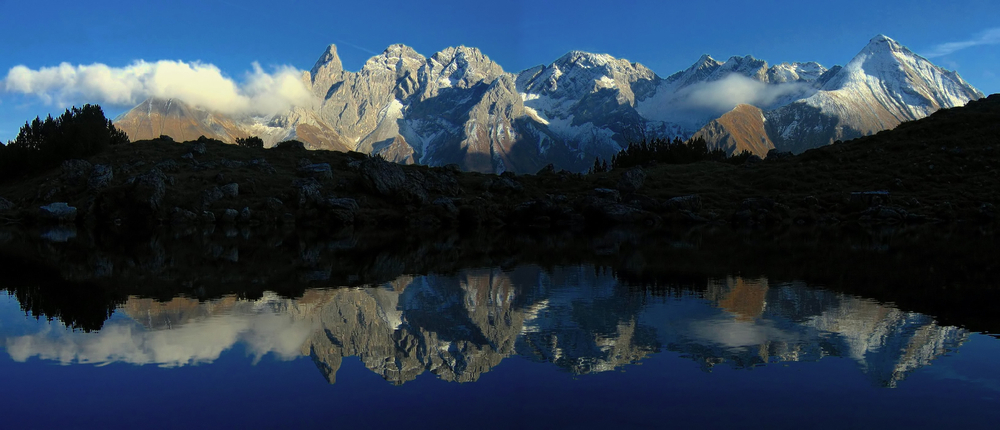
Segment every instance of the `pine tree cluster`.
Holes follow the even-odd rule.
[[[0,146],[0,180],[5,180],[57,166],[64,160],[88,157],[98,153],[113,145],[129,143],[129,139],[125,132],[117,129],[110,120],[106,119],[100,106],[87,104],[79,108],[73,107],[55,119],[49,116],[43,121],[38,117],[22,126],[16,139]]]

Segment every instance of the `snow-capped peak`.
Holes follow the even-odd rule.
[[[427,81],[427,92],[424,97],[435,95],[438,89],[451,87],[466,88],[481,82],[489,83],[504,74],[502,67],[485,55],[477,48],[461,46],[447,48],[431,56],[424,68],[420,70],[421,79]]]
[[[380,54],[369,59],[362,68],[362,71],[374,72],[381,71],[389,71],[396,72],[397,70],[411,67],[425,63],[427,59],[413,49],[413,48],[403,44],[393,44],[388,47]]]

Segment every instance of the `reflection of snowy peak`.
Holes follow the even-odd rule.
[[[303,72],[302,83],[313,93],[313,100],[270,117],[232,117],[192,108],[162,112],[140,106],[115,120],[134,140],[155,138],[164,133],[185,141],[201,134],[226,141],[248,135],[259,135],[269,146],[286,139],[299,139],[312,149],[351,150],[380,155],[397,162],[436,165],[455,163],[466,170],[534,172],[550,162],[559,168],[581,171],[592,165],[594,157],[610,157],[638,136],[689,137],[697,135],[728,151],[748,150],[762,156],[771,148],[799,151],[836,140],[872,133],[983,96],[954,73],[939,68],[888,38],[879,35],[846,66],[827,69],[816,62],[774,64],[749,56],[734,56],[722,63],[705,54],[690,67],[662,79],[643,65],[609,55],[571,51],[550,64],[537,66],[513,75],[475,48],[451,46],[426,58],[407,45],[395,44],[368,60],[357,73],[344,70],[334,45],[328,47],[308,72]],[[754,108],[763,111],[763,120],[751,114]],[[722,117],[742,104],[741,112]],[[164,102],[146,101],[149,106]]]
[[[532,361],[551,363],[574,374],[605,372],[644,360],[665,349],[701,363],[706,370],[723,363],[739,368],[789,361],[817,361],[829,355],[850,358],[878,386],[892,386],[917,369],[960,347],[971,335],[961,328],[938,325],[932,317],[902,310],[870,300],[815,288],[799,283],[772,283],[764,278],[731,277],[708,280],[703,288],[667,297],[628,287],[609,272],[582,265],[574,266],[467,269],[448,275],[401,276],[379,286],[360,288],[308,289],[299,298],[287,298],[268,291],[255,301],[229,296],[209,301],[179,297],[166,302],[132,297],[119,308],[123,317],[109,319],[99,332],[53,330],[45,324],[35,333],[0,335],[0,343],[16,362],[35,357],[65,363],[125,363],[182,366],[213,362],[239,342],[256,360],[269,353],[286,360],[308,355],[329,383],[334,381],[344,358],[357,357],[366,368],[395,384],[404,384],[427,372],[447,381],[471,382],[515,354]]]

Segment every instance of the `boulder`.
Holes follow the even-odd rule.
[[[232,208],[228,208],[223,211],[221,218],[222,223],[231,223],[235,222],[238,217],[240,216],[240,212]]]
[[[238,160],[233,160],[225,158],[222,158],[217,161],[221,166],[232,169],[238,169],[246,166],[245,162]]]
[[[272,197],[265,199],[265,206],[268,210],[276,212],[281,211],[284,207],[283,202],[279,199]]]
[[[979,214],[981,218],[988,221],[994,221],[997,217],[997,212],[995,206],[991,203],[985,202],[980,205],[979,210]]]
[[[175,161],[171,159],[167,159],[160,162],[154,166],[159,169],[163,172],[170,173],[177,173],[180,169],[180,165]]]
[[[502,194],[516,193],[523,191],[523,187],[513,176],[500,176],[486,179],[482,186],[484,190],[495,193]]]
[[[315,205],[322,200],[321,190],[322,186],[315,178],[307,178],[303,179],[297,179],[293,181],[293,187],[296,191],[298,206],[302,208]]]
[[[363,159],[358,165],[363,186],[369,190],[385,197],[397,198],[407,203],[426,203],[428,199],[427,192],[420,185],[425,182],[423,175],[414,171],[408,174],[398,164],[386,161],[378,157]]]
[[[224,198],[233,198],[239,196],[239,187],[238,183],[230,183],[219,187],[219,188]]]
[[[368,189],[384,196],[391,196],[397,194],[405,188],[406,175],[402,168],[397,164],[386,161],[380,158],[369,158],[361,161],[359,165],[360,172],[365,185]]]
[[[44,229],[40,237],[45,240],[56,243],[65,243],[77,236],[77,231],[75,226],[71,226],[57,225],[59,226],[54,226]]]
[[[766,154],[764,159],[768,161],[773,161],[793,157],[792,152],[788,151],[780,151],[777,149],[770,149]]]
[[[173,225],[183,225],[196,223],[199,220],[199,216],[195,213],[191,211],[183,209],[179,207],[174,207],[171,212],[171,216],[170,220]]]
[[[194,142],[191,149],[191,153],[196,154],[202,155],[206,153],[206,146],[204,142],[202,141],[198,141]]]
[[[595,188],[591,194],[598,199],[607,200],[618,202],[621,200],[621,195],[619,191],[614,189],[606,188]]]
[[[132,192],[133,198],[137,203],[154,211],[159,209],[166,191],[166,176],[160,171],[154,168],[142,175],[136,176],[129,179],[126,184],[132,186]]]
[[[55,202],[48,205],[39,207],[40,217],[45,220],[57,222],[74,222],[77,215],[77,208],[70,206],[64,202]]]
[[[210,205],[221,199],[225,197],[225,193],[218,187],[212,187],[207,189],[202,192],[201,201],[201,207],[206,210]]]
[[[147,173],[129,178],[124,184],[116,186],[110,186],[100,191],[94,200],[94,215],[102,222],[118,224],[123,222],[135,226],[144,225],[148,227],[156,224],[160,218],[160,210],[166,191],[167,177],[155,167]]]
[[[263,173],[270,174],[275,174],[276,170],[269,164],[267,160],[262,158],[257,158],[259,159],[254,159],[249,162],[249,166]]]
[[[447,197],[439,197],[432,202],[432,205],[441,209],[450,218],[457,218],[459,214],[459,210],[455,204],[454,199]]]
[[[767,198],[746,198],[741,204],[739,208],[731,217],[731,221],[736,224],[746,226],[773,224],[782,221],[789,208],[785,205],[776,203],[773,199]]]
[[[73,159],[69,160],[65,160],[61,165],[62,173],[61,177],[67,184],[74,185],[80,184],[90,176],[93,165],[88,161],[80,159]]]
[[[659,218],[654,214],[622,204],[612,204],[592,207],[591,216],[597,216],[597,221],[604,221],[623,224],[632,223],[641,223],[654,224],[659,222]]]
[[[424,180],[422,187],[428,192],[454,197],[458,196],[463,192],[454,174],[448,171],[428,170],[423,174]]]
[[[290,141],[284,141],[277,144],[273,149],[285,151],[305,151],[306,149],[304,143],[296,140],[292,140]]]
[[[111,166],[98,164],[94,166],[90,174],[88,181],[88,188],[91,190],[98,190],[107,187],[113,179],[114,175]]]
[[[625,172],[620,178],[616,188],[623,194],[631,194],[637,191],[643,186],[646,175],[644,171],[641,167],[636,167]]]
[[[7,199],[0,197],[0,212],[5,212],[14,209],[15,205]]]
[[[251,220],[252,213],[249,207],[244,207],[240,212],[238,219],[242,222],[247,222]]]
[[[880,206],[882,205],[869,208],[862,212],[859,221],[863,223],[894,224],[900,223],[908,219],[909,213],[904,209],[900,207],[890,206]]]
[[[301,177],[310,177],[322,180],[323,179],[330,179],[333,177],[331,165],[327,163],[319,163],[315,164],[309,164],[299,167],[296,174]]]
[[[327,212],[332,219],[343,224],[353,224],[357,213],[359,209],[358,203],[353,198],[331,198],[326,199],[324,206]]]
[[[548,175],[555,174],[556,170],[554,164],[550,163],[545,166],[535,174],[540,176],[544,175]]]
[[[883,190],[878,191],[851,192],[849,200],[850,205],[856,208],[867,208],[884,205],[887,205],[891,203],[891,199],[889,191]]]

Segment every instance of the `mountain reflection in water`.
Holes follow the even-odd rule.
[[[98,332],[71,331],[51,322],[17,335],[5,332],[3,341],[9,355],[18,362],[37,357],[66,364],[119,362],[170,367],[212,362],[238,342],[257,359],[270,353],[283,360],[309,355],[324,377],[333,384],[344,357],[357,356],[367,368],[394,384],[404,384],[427,371],[446,381],[473,382],[511,355],[553,364],[575,374],[603,372],[638,362],[663,351],[672,351],[699,363],[706,372],[721,365],[744,368],[778,362],[815,361],[827,356],[850,358],[875,385],[893,387],[912,371],[961,346],[970,333],[960,328],[938,325],[933,318],[854,296],[814,288],[798,282],[771,284],[764,278],[711,278],[704,286],[639,288],[620,281],[610,271],[590,265],[556,267],[551,270],[525,264],[512,270],[490,269],[464,270],[452,275],[403,276],[374,288],[308,289],[301,298],[291,299],[268,293],[258,300],[240,300],[233,296],[207,301],[177,297],[167,302],[131,297]]]

